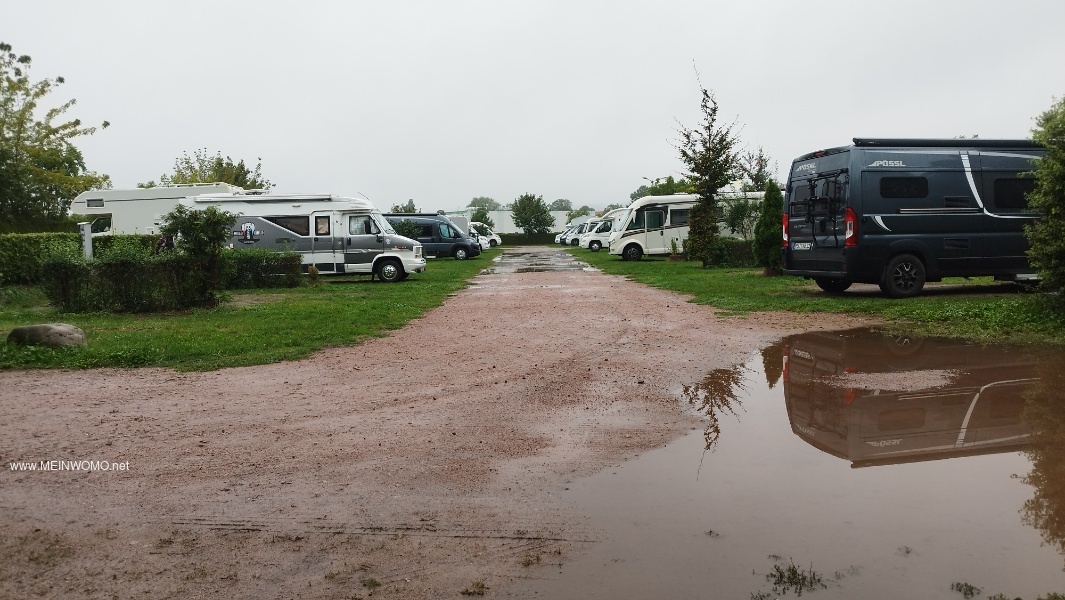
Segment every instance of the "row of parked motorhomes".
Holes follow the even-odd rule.
[[[158,234],[165,215],[179,205],[192,209],[216,208],[237,215],[229,244],[234,249],[254,248],[295,251],[301,253],[305,272],[312,266],[323,274],[369,274],[387,282],[403,281],[412,273],[424,273],[427,257],[451,257],[462,260],[479,255],[481,250],[501,243],[501,239],[482,224],[471,224],[462,219],[462,226],[443,214],[382,214],[369,200],[331,195],[269,194],[221,183],[166,186],[128,190],[99,190],[82,193],[72,202],[71,213],[91,217],[92,234]],[[399,236],[394,227],[408,220],[416,233],[411,237]]]
[[[951,276],[992,276],[997,280],[1029,281],[1037,277],[1029,263],[1024,228],[1040,216],[1028,204],[1028,194],[1035,188],[1034,169],[1045,150],[1028,140],[854,138],[853,144],[812,152],[793,160],[785,187],[780,250],[785,274],[807,277],[828,293],[841,293],[855,283],[876,283],[888,297],[919,295],[925,283]],[[305,266],[314,265],[321,273],[367,273],[392,282],[425,269],[425,256],[471,257],[500,239],[483,226],[478,236],[463,219],[463,227],[441,214],[382,214],[368,200],[333,196],[262,194],[219,183],[132,190],[104,190],[79,194],[71,209],[74,214],[96,215],[93,232],[156,233],[164,215],[179,203],[194,209],[214,206],[239,215],[230,245],[295,250],[303,253]],[[690,211],[699,198],[690,194],[644,197],[560,234],[556,241],[597,251],[603,248],[625,260],[639,260],[645,255],[666,255],[682,248],[689,232]],[[399,236],[393,226],[403,220],[411,220],[420,230],[415,239]],[[721,190],[717,200],[725,202],[741,196],[760,202],[764,194]]]

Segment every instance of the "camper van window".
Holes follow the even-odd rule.
[[[440,223],[439,229],[441,237],[446,238],[453,238],[457,236],[453,230],[448,224],[444,223]]]
[[[330,233],[329,222],[329,216],[315,216],[315,231],[316,235],[327,235]]]
[[[637,210],[632,220],[628,225],[626,229],[629,230],[638,230],[644,228],[644,211]]]
[[[680,210],[672,210],[670,213],[671,225],[687,224],[689,222],[690,214],[690,209],[682,209]]]
[[[364,235],[371,234],[371,235],[379,233],[379,230],[373,221],[369,216],[351,216],[349,219],[349,235]]]
[[[882,198],[889,199],[913,199],[926,198],[928,195],[928,180],[924,177],[883,177],[880,181],[880,194]]]
[[[995,178],[993,185],[993,205],[999,209],[1024,209],[1028,207],[1028,194],[1035,189],[1035,178]]]
[[[264,217],[265,220],[301,236],[310,236],[309,217],[305,216],[282,216],[280,217]]]
[[[86,206],[90,208],[102,208],[104,205],[104,199],[86,199]]]

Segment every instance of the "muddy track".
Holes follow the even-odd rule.
[[[721,321],[711,308],[689,304],[681,297],[573,265],[558,249],[510,249],[503,260],[439,308],[390,335],[352,348],[329,349],[303,361],[206,373],[177,373],[164,369],[0,372],[0,465],[0,597],[304,597],[456,598],[483,582],[494,596],[520,592],[522,579],[537,578],[599,538],[562,500],[567,483],[670,441],[700,422],[679,403],[681,386],[700,380],[711,369],[733,365],[781,335],[799,330],[792,318],[775,314]],[[44,460],[129,461],[126,472],[11,472],[8,462]],[[472,334],[489,341],[484,354],[439,351]]]

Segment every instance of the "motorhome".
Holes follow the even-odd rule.
[[[600,218],[598,223],[590,230],[585,232],[580,238],[579,245],[594,252],[598,252],[604,245],[608,244],[610,235],[615,217],[627,210],[623,208],[618,208],[607,212]]]
[[[472,229],[476,230],[481,236],[487,238],[489,242],[489,246],[494,248],[502,243],[501,237],[490,229],[488,226],[483,223],[477,222],[471,222],[470,224]]]
[[[224,183],[199,183],[195,184],[170,185],[147,188],[94,190],[81,193],[72,201],[70,213],[90,217],[92,234],[140,234],[153,235],[158,233],[164,216],[176,207],[182,198],[204,194],[235,194],[246,193],[242,188]]]
[[[577,246],[579,245],[580,237],[596,225],[598,224],[599,219],[594,217],[582,223],[581,223],[571,230],[569,234],[562,239],[563,245]]]
[[[236,249],[259,248],[296,251],[302,254],[305,271],[314,266],[321,274],[367,274],[387,282],[403,281],[412,273],[424,272],[426,265],[422,245],[414,240],[398,235],[379,210],[369,200],[328,195],[283,195],[206,194],[181,199],[180,204],[198,210],[213,207],[237,215],[229,246]]]
[[[673,246],[680,248],[688,237],[690,209],[698,203],[698,196],[690,194],[676,194],[665,196],[647,196],[636,199],[614,219],[612,231],[608,240],[609,253],[619,255],[625,260],[638,260],[645,255],[660,255],[669,254]]]
[[[826,292],[840,293],[855,283],[876,283],[887,296],[899,298],[919,295],[926,284],[950,276],[993,276],[998,280],[1025,280],[1037,277],[1025,254],[1028,246],[1023,229],[1040,216],[1028,207],[1027,194],[1035,187],[1031,172],[1044,150],[1029,140],[933,139],[881,139],[855,138],[852,145],[811,152],[793,160],[785,193],[782,248],[784,273],[812,279]]]

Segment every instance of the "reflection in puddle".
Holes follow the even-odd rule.
[[[1023,350],[976,345],[945,339],[924,339],[884,335],[861,329],[844,332],[810,333],[788,338],[781,343],[784,354],[784,395],[793,431],[807,443],[832,455],[849,460],[854,468],[1019,450],[1026,445],[1031,430],[1021,419],[1026,391],[1037,381],[1038,356]]]
[[[957,589],[983,588],[984,596],[1034,599],[1065,590],[1065,373],[1061,354],[1034,349],[981,346],[952,340],[891,336],[868,330],[793,335],[765,349],[744,365],[713,371],[682,389],[683,400],[707,418],[706,428],[600,474],[573,483],[565,495],[605,539],[528,587],[530,598],[779,598],[804,590],[821,598],[961,598]]]

